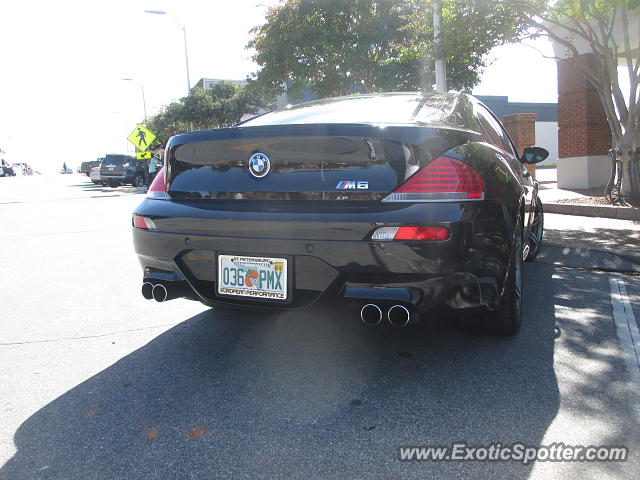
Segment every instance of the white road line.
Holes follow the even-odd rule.
[[[625,284],[621,278],[615,277],[610,277],[611,304],[613,311],[613,315],[616,326],[616,331],[626,364],[628,372],[631,378],[633,388],[637,394],[640,394],[640,334],[634,313],[629,300]],[[640,404],[636,398],[635,408],[636,414],[640,419]]]

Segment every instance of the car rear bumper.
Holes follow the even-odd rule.
[[[133,175],[125,174],[104,173],[100,173],[100,181],[108,181],[124,183],[131,183],[133,179]]]
[[[279,215],[260,215],[260,221],[250,221],[237,212],[226,212],[223,217],[236,216],[235,222],[229,223],[230,218],[184,218],[185,214],[208,216],[206,212],[189,210],[191,206],[147,199],[137,210],[137,214],[151,216],[158,225],[157,232],[133,228],[134,246],[144,272],[143,281],[188,287],[186,296],[211,306],[223,304],[265,308],[305,308],[315,303],[331,302],[337,299],[361,304],[374,300],[381,303],[401,302],[412,305],[421,312],[439,304],[446,304],[453,308],[487,307],[494,308],[499,301],[509,256],[509,235],[500,209],[492,209],[484,214],[472,213],[477,207],[466,205],[448,211],[457,213],[454,219],[437,218],[428,213],[429,206],[395,210],[376,216],[382,222],[367,223],[366,218],[355,225],[346,216],[343,228],[337,223],[335,215],[327,215],[324,222],[314,218],[306,222],[278,223]],[[216,290],[216,267],[218,254],[233,254],[285,258],[289,261],[291,287],[287,302],[241,298],[219,295]],[[370,235],[362,232],[384,225],[406,224],[420,210],[422,220],[432,217],[430,224],[445,225],[452,234],[447,240],[432,242],[386,242],[372,241]],[[180,216],[162,218],[152,215],[159,204],[182,210]],[[399,211],[406,218],[398,223]]]

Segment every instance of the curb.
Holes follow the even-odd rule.
[[[545,213],[549,213],[593,217],[599,217],[626,220],[640,220],[640,210],[633,208],[609,206],[584,205],[563,203],[545,202],[543,199],[543,204]]]

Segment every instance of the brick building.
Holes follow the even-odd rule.
[[[559,156],[557,173],[558,187],[580,189],[604,186],[608,181],[611,169],[611,161],[607,153],[612,147],[611,131],[598,94],[577,66],[577,61],[566,47],[552,41],[555,55],[558,59],[557,65],[558,85],[558,152]],[[581,60],[593,66],[595,58],[589,45],[579,37],[568,37],[565,30],[556,26],[555,33],[571,42],[575,48]],[[639,13],[635,11],[627,20],[629,25],[630,45],[635,50],[631,53],[637,56],[640,43]],[[621,21],[617,22],[610,34],[619,47],[624,48]],[[624,61],[623,52],[619,52],[620,62]]]

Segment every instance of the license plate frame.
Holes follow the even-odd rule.
[[[289,269],[292,260],[284,256],[274,256],[250,254],[234,254],[225,252],[216,255],[216,295],[225,298],[231,298],[256,301],[263,301],[283,303],[289,303],[291,299],[291,273]],[[225,268],[229,269],[231,264],[237,269],[242,269],[242,273],[227,271],[225,273]],[[246,282],[249,276],[253,287],[249,287]],[[243,285],[237,285],[238,278],[242,280]],[[249,274],[250,269],[257,272],[253,274]],[[267,288],[271,286],[280,286],[280,288]],[[279,280],[279,284],[272,285]]]

